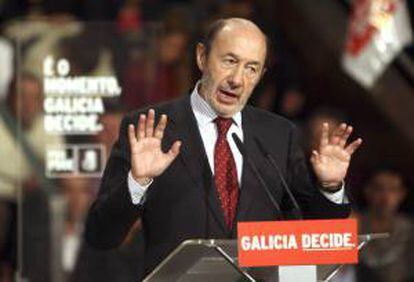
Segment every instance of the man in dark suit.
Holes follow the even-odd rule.
[[[277,162],[283,175],[301,206],[306,217],[318,218],[337,217],[346,217],[350,210],[349,204],[345,204],[343,183],[349,164],[351,155],[361,143],[359,139],[346,146],[347,140],[353,128],[344,124],[331,132],[325,123],[319,149],[314,151],[311,160],[315,181],[311,181],[297,137],[295,127],[288,121],[278,116],[246,105],[248,98],[264,73],[267,48],[267,38],[254,23],[243,19],[227,19],[214,22],[203,41],[197,47],[197,64],[202,73],[202,77],[189,97],[149,109],[130,113],[123,120],[118,141],[113,149],[105,170],[99,194],[89,213],[86,228],[86,238],[91,245],[101,248],[112,248],[120,244],[136,220],[141,219],[146,243],[145,266],[147,274],[186,238],[234,238],[236,234],[236,223],[240,221],[276,220],[280,218],[279,206],[288,209],[291,203],[278,175],[266,160],[263,150],[259,148],[256,140],[260,140],[263,146]],[[276,204],[272,202],[231,138],[233,133],[239,136],[269,187]]]

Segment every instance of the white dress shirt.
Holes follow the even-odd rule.
[[[190,96],[191,107],[196,119],[198,128],[201,133],[202,140],[211,170],[214,175],[214,148],[218,135],[216,125],[214,121],[217,115],[211,107],[198,93],[198,82]],[[227,138],[236,164],[239,187],[241,187],[241,181],[243,162],[243,158],[231,136],[235,132],[243,142],[242,118],[240,111],[233,116],[233,122],[227,134]],[[144,195],[147,189],[152,184],[152,180],[148,185],[143,186],[136,182],[132,176],[131,172],[128,173],[128,188],[134,205],[142,204],[145,199]],[[321,190],[321,193],[327,198],[333,202],[339,204],[344,202],[344,186],[342,189],[335,193],[327,193]]]

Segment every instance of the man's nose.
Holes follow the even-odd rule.
[[[231,87],[233,88],[237,88],[241,86],[243,82],[243,70],[242,66],[237,66],[239,67],[235,67],[229,77],[228,81]]]

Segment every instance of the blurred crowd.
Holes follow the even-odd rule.
[[[120,120],[126,111],[176,98],[188,94],[199,75],[194,62],[194,46],[209,21],[222,17],[235,16],[253,19],[267,32],[273,43],[271,48],[272,62],[264,78],[250,102],[254,105],[282,115],[294,121],[302,129],[304,150],[309,153],[316,145],[323,121],[335,125],[349,120],[345,109],[337,109],[327,106],[315,109],[308,106],[306,90],[301,82],[302,70],[295,59],[295,55],[271,21],[262,20],[262,1],[200,0],[193,1],[131,0],[104,1],[90,0],[77,1],[27,0],[2,0],[0,4],[0,164],[0,281],[13,281],[16,269],[19,275],[32,281],[132,281],[142,272],[142,254],[146,243],[137,231],[138,221],[120,248],[107,252],[97,251],[88,246],[82,238],[83,224],[87,211],[99,188],[99,178],[84,177],[48,178],[44,172],[46,146],[61,146],[65,144],[88,143],[102,143],[107,155],[117,138]],[[412,218],[400,212],[410,189],[400,171],[390,166],[370,168],[372,172],[356,189],[363,192],[354,213],[360,222],[360,234],[390,232],[390,238],[371,242],[361,253],[361,263],[356,267],[349,267],[340,273],[336,281],[414,281],[414,273],[410,264],[414,263],[413,240],[414,236]],[[103,75],[116,77],[123,89],[120,97],[105,100],[105,112],[100,118],[104,130],[93,136],[62,136],[45,134],[43,126],[43,59],[48,55],[66,58],[71,62],[71,75],[94,76]]]

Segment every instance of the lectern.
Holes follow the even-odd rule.
[[[305,282],[330,281],[336,275],[343,265],[320,265],[284,266],[249,268],[242,268],[238,266],[237,253],[237,240],[193,240],[185,241],[181,244],[142,281],[149,282],[176,281],[185,282],[196,281],[201,282],[242,281],[268,281],[287,282],[285,281]],[[362,249],[370,240],[387,238],[389,234],[383,233],[378,234],[366,234],[358,236],[359,243],[358,248]]]

